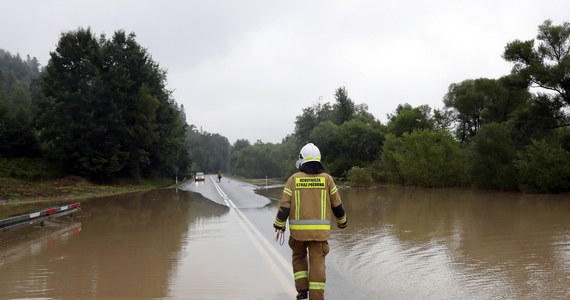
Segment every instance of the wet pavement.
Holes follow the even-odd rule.
[[[287,244],[288,232],[286,232],[286,239],[283,245],[275,241],[275,232],[272,225],[277,211],[277,201],[272,201],[267,197],[256,194],[254,190],[260,187],[243,182],[225,178],[219,184],[216,178],[208,175],[205,182],[194,182],[180,186],[180,189],[196,192],[213,201],[232,208],[235,213],[242,216],[242,223],[253,225],[245,229],[251,232],[255,238],[263,247],[263,251],[275,261],[276,266],[284,276],[284,280],[289,283],[287,289],[294,292],[290,295],[296,295],[294,285],[291,264],[291,251]],[[366,295],[355,286],[350,279],[343,275],[333,266],[327,263],[327,276],[326,299],[372,299]],[[331,244],[331,252],[335,251],[334,244]],[[269,297],[267,299],[274,299]]]

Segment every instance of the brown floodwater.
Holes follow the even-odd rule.
[[[570,299],[570,195],[525,195],[518,193],[504,193],[445,189],[377,188],[373,189],[350,189],[342,191],[349,216],[349,227],[342,231],[335,231],[331,243],[335,248],[330,259],[363,290],[379,299]]]
[[[349,218],[349,227],[343,230],[333,229],[330,242],[331,248],[327,263],[342,274],[371,299],[570,299],[570,195],[532,195],[447,189],[426,189],[382,187],[367,189],[342,189],[341,193]],[[42,228],[36,226],[0,233],[0,299],[292,299],[290,289],[276,280],[275,273],[264,265],[257,250],[248,239],[246,229],[236,225],[240,217],[229,208],[209,200],[198,194],[173,190],[156,190],[146,192],[82,201],[82,210],[74,219],[62,218]],[[277,201],[257,207],[250,205],[243,211],[257,227],[270,226],[276,210]],[[264,190],[259,193],[274,199],[279,198],[282,188]],[[327,294],[327,299],[335,299],[335,295]]]
[[[273,299],[288,299],[292,291],[287,291],[276,283],[268,269],[256,270],[257,260],[256,251],[245,237],[244,229],[236,225],[236,215],[231,213],[229,208],[213,202],[197,194],[173,190],[157,190],[111,197],[87,200],[82,203],[82,211],[72,219],[63,217],[48,223],[43,228],[36,226],[0,233],[0,299],[221,299],[265,299],[263,294]],[[247,276],[250,280],[245,280],[245,270],[252,270]]]

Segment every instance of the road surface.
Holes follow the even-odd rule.
[[[212,201],[228,207],[236,222],[235,226],[242,229],[237,234],[242,235],[238,240],[242,243],[251,245],[250,255],[258,258],[255,266],[250,266],[252,270],[268,270],[273,283],[277,283],[274,287],[273,295],[278,295],[284,299],[293,299],[296,294],[294,286],[293,275],[291,264],[291,251],[287,244],[289,235],[287,230],[285,244],[281,245],[275,241],[275,232],[272,226],[277,209],[277,203],[265,197],[258,195],[254,192],[256,186],[229,178],[222,178],[221,182],[213,175],[207,175],[205,182],[190,182],[180,185],[178,189],[199,193]],[[347,278],[340,273],[335,266],[327,262],[327,280],[325,293],[326,299],[371,299],[362,292]],[[244,281],[252,280],[250,276],[243,276]],[[332,246],[330,251],[336,251]],[[230,233],[221,232],[222,235]],[[250,284],[244,282],[244,286]]]

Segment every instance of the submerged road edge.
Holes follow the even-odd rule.
[[[233,202],[223,191],[212,176],[209,176],[219,194],[223,199],[227,206],[231,208],[231,211],[235,213],[240,221],[240,224],[252,242],[255,247],[278,279],[281,285],[290,295],[295,296],[295,287],[291,281],[285,276],[284,272],[288,274],[293,274],[292,268],[270,243],[265,238]],[[263,248],[259,243],[260,239],[267,250],[269,250],[273,256],[279,263],[283,269],[280,269],[268,253]]]

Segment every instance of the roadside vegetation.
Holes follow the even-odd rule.
[[[69,201],[87,198],[99,197],[138,191],[148,190],[155,187],[159,183],[148,184],[122,181],[106,184],[95,184],[77,176],[67,176],[56,180],[38,181],[33,181],[10,178],[0,178],[0,205],[15,205],[39,202]]]
[[[477,78],[451,83],[440,108],[402,103],[388,114],[386,125],[370,113],[366,104],[353,102],[345,86],[335,89],[333,102],[320,101],[302,109],[296,118],[294,131],[275,144],[241,139],[232,144],[223,135],[210,133],[187,122],[183,106],[179,106],[166,88],[166,73],[142,46],[137,43],[135,34],[117,31],[111,37],[97,36],[87,28],[63,33],[46,66],[41,68],[35,58],[24,58],[0,49],[0,174],[2,199],[34,198],[38,190],[65,196],[80,193],[89,194],[93,186],[85,185],[81,191],[49,185],[59,178],[78,176],[103,188],[121,180],[138,182],[163,178],[192,178],[193,172],[222,173],[248,178],[285,178],[295,171],[294,163],[303,144],[313,142],[320,148],[325,168],[341,182],[354,186],[368,186],[375,183],[383,183],[427,187],[473,187],[487,189],[550,193],[570,192],[570,23],[555,25],[549,19],[539,26],[536,39],[525,41],[515,40],[506,44],[502,57],[513,65],[512,72],[499,78]]]

